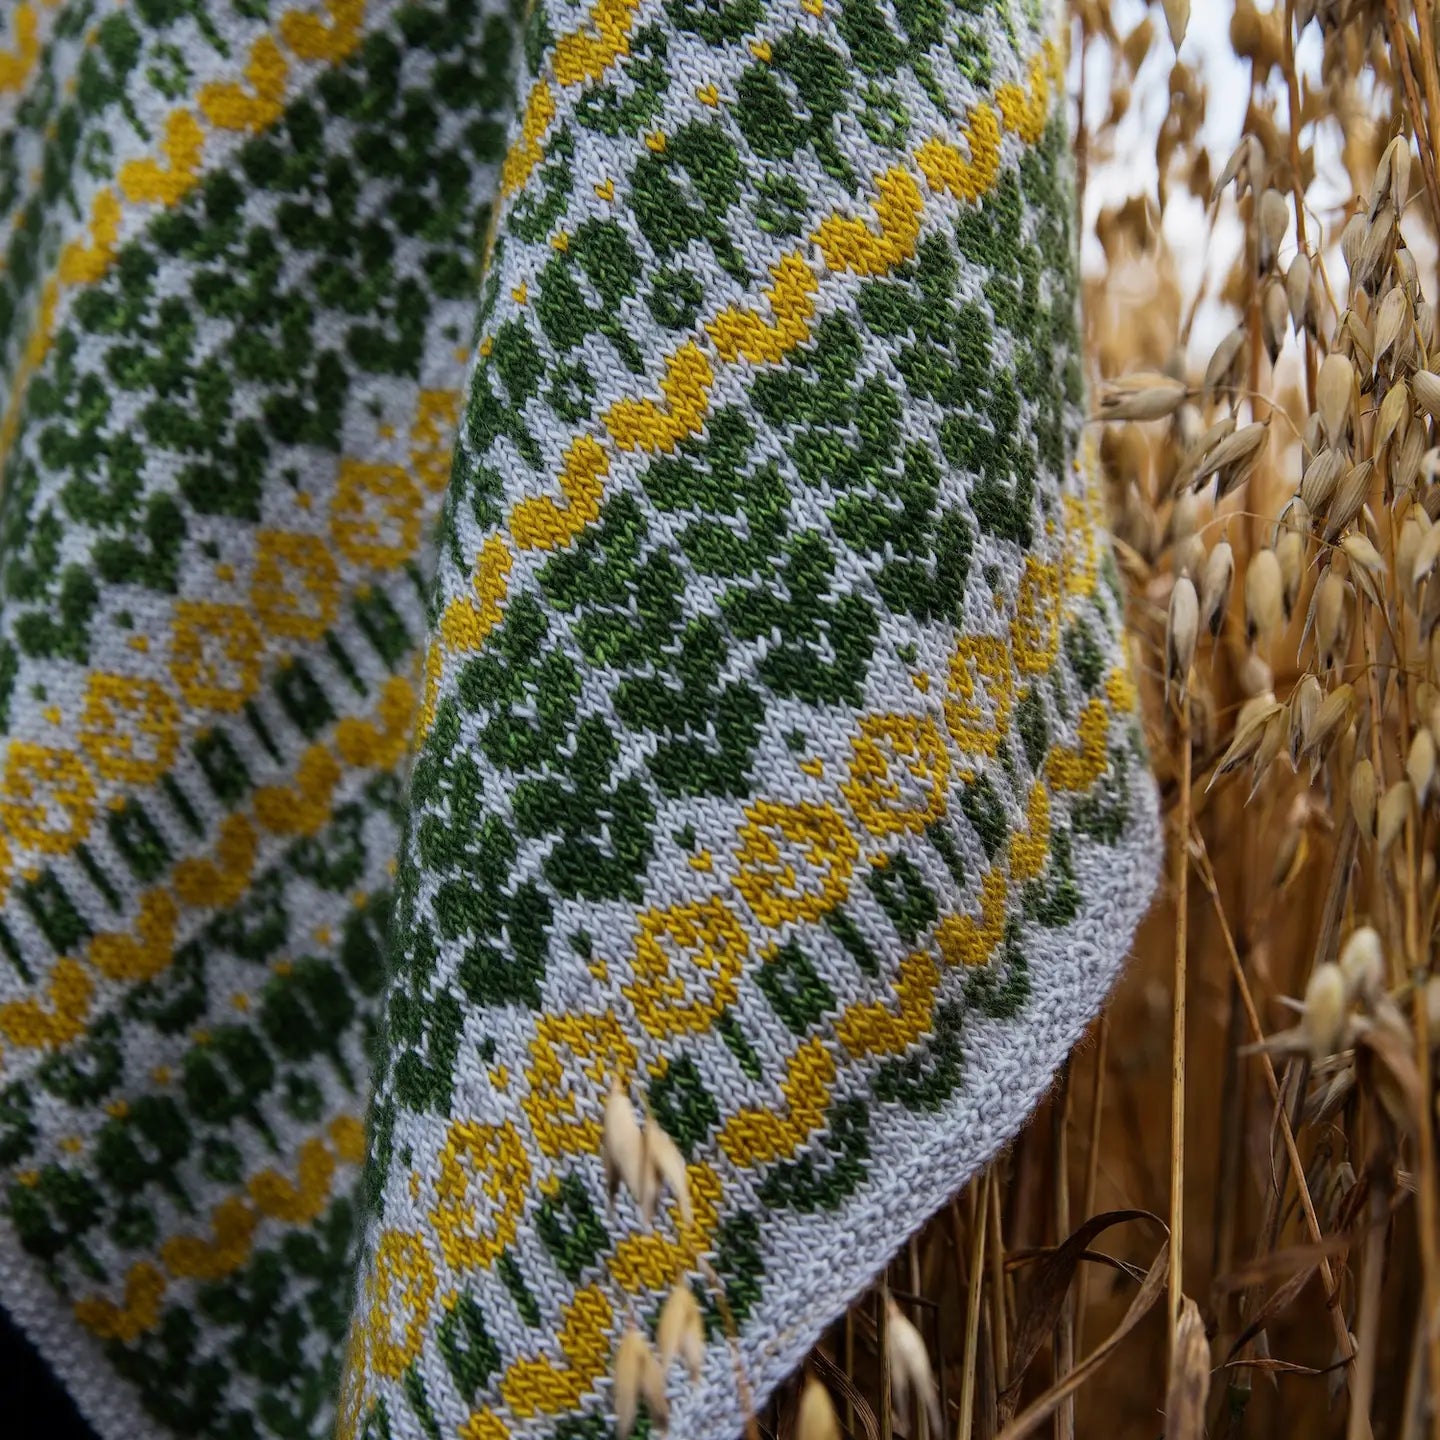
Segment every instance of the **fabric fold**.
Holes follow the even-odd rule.
[[[1078,454],[1082,403],[1068,163],[1056,42],[1024,7],[847,3],[618,4],[546,8],[528,51],[445,518],[406,842],[397,883],[383,1071],[376,1080],[362,1265],[342,1408],[342,1435],[609,1435],[613,1353],[626,1325],[652,1333],[669,1289],[692,1284],[710,1337],[699,1383],[669,1377],[674,1434],[733,1435],[894,1250],[1015,1132],[1104,998],[1152,890],[1161,847],[1120,630],[1120,593]],[[607,1202],[600,1158],[602,1106],[617,1081],[684,1152],[693,1215],[673,1200],[650,1226],[626,1192]]]

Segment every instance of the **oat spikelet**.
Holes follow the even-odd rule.
[[[642,1399],[655,1428],[663,1431],[668,1424],[668,1406],[664,1370],[650,1345],[635,1327],[627,1327],[620,1340],[613,1359],[613,1388],[612,1403],[616,1418],[616,1430],[619,1440],[627,1440],[634,1428]]]
[[[1172,589],[1168,615],[1166,637],[1166,686],[1167,700],[1173,685],[1183,702],[1198,635],[1199,612],[1198,601],[1194,585],[1188,576],[1183,575],[1176,579]]]
[[[1406,774],[1415,794],[1417,804],[1423,807],[1431,793],[1434,785],[1436,768],[1436,744],[1428,728],[1421,727],[1416,732],[1412,740],[1406,764]]]
[[[1317,585],[1312,608],[1314,619],[1318,657],[1322,672],[1328,672],[1343,664],[1348,652],[1352,608],[1350,586],[1331,566]]]
[[[1376,779],[1372,762],[1368,757],[1361,757],[1355,764],[1351,772],[1349,792],[1351,807],[1360,835],[1368,840],[1373,839],[1375,834],[1377,799]]]
[[[1221,538],[1211,550],[1204,566],[1200,587],[1200,611],[1203,624],[1212,637],[1218,637],[1228,608],[1235,567],[1233,550],[1227,540]]]
[[[681,1278],[672,1288],[659,1317],[656,1336],[661,1364],[667,1370],[677,1357],[684,1359],[693,1382],[698,1379],[703,1362],[704,1334],[701,1313],[690,1285]]]
[[[602,1159],[608,1196],[612,1199],[622,1182],[638,1201],[642,1199],[645,1189],[645,1143],[636,1113],[618,1076],[613,1076],[605,1104],[602,1132]]]
[[[1285,716],[1285,707],[1272,699],[1248,701],[1241,710],[1230,745],[1212,775],[1207,791],[1221,778],[1253,758],[1259,752],[1271,722]]]
[[[1289,751],[1292,768],[1297,768],[1313,726],[1315,717],[1323,700],[1323,691],[1319,681],[1312,673],[1302,675],[1292,691],[1288,702],[1289,740]]]
[[[1398,781],[1389,788],[1380,803],[1377,817],[1376,840],[1377,848],[1382,855],[1388,851],[1400,834],[1410,813],[1413,800],[1413,792],[1409,779]]]
[[[1345,981],[1347,994],[1352,998],[1367,999],[1379,993],[1384,981],[1384,961],[1383,946],[1378,932],[1372,926],[1362,925],[1351,933],[1341,951],[1338,964]]]
[[[1183,42],[1190,18],[1191,0],[1162,0],[1168,30],[1174,50],[1178,52]]]
[[[1333,353],[1327,356],[1320,368],[1317,384],[1317,406],[1322,428],[1330,445],[1334,446],[1342,440],[1348,431],[1353,400],[1356,390],[1354,367],[1343,354]]]
[[[1332,962],[1325,962],[1315,968],[1307,985],[1300,1025],[1301,1032],[1313,1061],[1318,1061],[1336,1052],[1340,1047],[1345,1026],[1347,1003],[1345,979],[1339,966]]]
[[[841,1432],[838,1418],[827,1388],[818,1380],[812,1376],[807,1379],[799,1405],[794,1440],[841,1440]]]
[[[1110,382],[1102,388],[1099,400],[1099,418],[1112,421],[1154,421],[1172,416],[1186,398],[1187,388],[1182,382],[1154,372],[1138,372]]]
[[[1410,386],[1413,394],[1425,411],[1434,419],[1440,419],[1440,376],[1425,370],[1413,372],[1410,378]]]
[[[1293,325],[1297,332],[1314,329],[1314,307],[1312,285],[1312,267],[1309,257],[1301,251],[1292,260],[1286,275],[1286,296]]]
[[[652,1116],[644,1131],[644,1163],[641,1194],[641,1210],[647,1221],[651,1219],[666,1189],[676,1196],[683,1224],[690,1225],[694,1221],[686,1161],[675,1143]]]
[[[1246,617],[1246,637],[1251,644],[1272,634],[1279,626],[1283,617],[1283,579],[1278,558],[1273,550],[1261,549],[1252,556],[1246,570],[1244,589]]]
[[[886,1333],[891,1375],[892,1404],[900,1427],[908,1433],[915,1433],[909,1424],[913,1403],[916,1413],[923,1408],[929,1421],[931,1436],[938,1440],[942,1435],[939,1397],[928,1353],[922,1336],[893,1300],[887,1297],[887,1318]]]

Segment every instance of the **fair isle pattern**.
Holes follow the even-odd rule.
[[[672,1375],[673,1434],[717,1440],[740,1432],[745,1404],[720,1314],[734,1317],[749,1400],[762,1401],[904,1237],[1014,1132],[1101,1001],[1152,888],[1160,845],[1119,634],[1118,591],[1078,469],[1081,394],[1065,133],[1052,103],[1062,72],[1038,5],[976,0],[536,0],[477,331],[478,344],[445,508],[370,1135],[365,1234],[338,1433],[367,1440],[605,1440],[612,1350],[627,1318],[649,1326],[676,1279],[694,1282],[712,1337],[698,1385]],[[602,1099],[618,1074],[683,1147],[695,1212],[644,1228],[628,1196],[607,1207],[599,1153]],[[723,1308],[699,1276],[703,1257],[726,1288]]]
[[[448,476],[481,265],[513,99],[521,4],[477,0],[23,0],[0,21],[0,203],[8,238],[0,280],[0,888],[0,1301],[28,1330],[103,1436],[318,1440],[331,1434],[352,1273],[365,1108],[431,563],[424,552]]]

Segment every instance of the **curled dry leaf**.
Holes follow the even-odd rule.
[[[1196,1303],[1186,1295],[1181,1301],[1181,1307],[1176,1326],[1165,1408],[1165,1440],[1202,1440],[1205,1433],[1205,1411],[1209,1387],[1210,1357],[1204,1322]]]

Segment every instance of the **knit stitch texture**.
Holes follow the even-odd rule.
[[[649,1325],[677,1277],[694,1284],[711,1336],[700,1381],[671,1375],[674,1434],[726,1440],[745,1416],[721,1309],[733,1317],[749,1403],[762,1401],[913,1229],[1012,1136],[1103,999],[1152,890],[1161,844],[1120,633],[1120,591],[1084,480],[1072,206],[1053,16],[1017,0],[19,0],[0,48],[0,201],[12,236],[0,280],[0,720],[0,1292],[104,1436],[292,1440],[368,1440],[602,1440],[610,1434],[610,1355],[627,1316]],[[605,1197],[598,1122],[612,1075],[646,1103],[685,1153],[695,1214],[644,1224],[630,1196]]]

